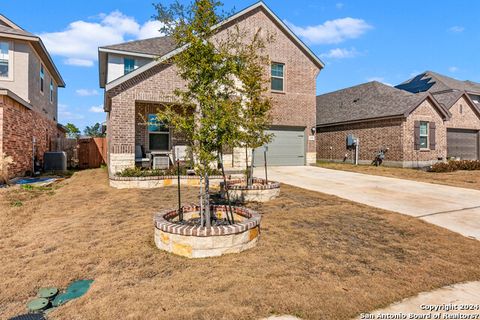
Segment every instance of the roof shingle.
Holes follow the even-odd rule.
[[[427,97],[427,94],[413,94],[406,91],[391,87],[376,81],[363,84],[341,90],[317,96],[317,125],[323,125],[356,121],[371,119],[397,116],[401,116],[417,105]]]
[[[171,37],[166,36],[162,37],[158,37],[149,39],[132,41],[124,43],[102,47],[104,49],[116,50],[157,56],[162,56],[176,49],[176,45],[174,40]]]
[[[396,86],[396,88],[408,91],[414,93],[425,92],[438,93],[438,92],[455,90],[468,92],[471,93],[480,93],[480,84],[475,82],[469,81],[463,81],[459,80],[430,71],[427,71],[414,77]]]

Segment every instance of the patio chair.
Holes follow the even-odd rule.
[[[138,145],[136,145],[135,148],[135,164],[143,168],[150,168],[151,166],[151,159],[150,157],[146,157],[143,151],[143,150],[142,146]]]

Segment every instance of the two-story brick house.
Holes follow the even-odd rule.
[[[144,119],[152,118],[165,103],[175,103],[174,90],[185,85],[182,79],[178,76],[176,66],[164,62],[177,53],[174,42],[166,36],[99,48],[100,87],[105,89],[105,98],[104,107],[107,114],[107,135],[109,146],[109,167],[111,175],[135,164],[135,151],[141,147],[144,152],[171,152],[175,145],[182,144],[181,138],[170,130],[156,126],[146,126]],[[275,135],[269,147],[269,163],[273,165],[302,165],[314,163],[316,158],[313,130],[315,126],[315,113],[316,79],[320,71],[324,66],[320,60],[263,2],[259,2],[225,20],[216,27],[216,36],[220,36],[236,25],[253,33],[260,28],[274,35],[275,41],[267,46],[267,53],[271,60],[271,89],[268,94],[273,100],[271,132]],[[230,164],[235,167],[244,164],[245,150],[239,149],[230,154]],[[263,158],[259,156],[255,162],[260,165]]]
[[[13,157],[14,162],[9,171],[10,176],[21,175],[33,170],[33,164],[35,157],[41,163],[43,159],[43,153],[49,150],[51,140],[65,134],[62,127],[58,125],[57,112],[57,93],[58,87],[64,87],[65,83],[40,38],[24,30],[4,16],[0,15],[0,154]]]

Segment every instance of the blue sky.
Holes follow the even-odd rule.
[[[480,82],[480,58],[480,28],[477,23],[480,2],[464,0],[454,1],[415,0],[393,1],[376,0],[358,1],[266,0],[267,5],[299,35],[327,65],[318,78],[317,93],[324,93],[368,81],[376,80],[395,85],[422,71],[431,70],[460,79]],[[62,1],[58,0],[2,0],[0,12],[27,30],[42,36],[67,84],[67,88],[59,90],[59,119],[61,123],[72,122],[81,128],[105,120],[105,115],[101,110],[103,95],[98,82],[97,46],[156,35],[157,25],[149,20],[154,13],[151,0]],[[242,9],[256,1],[237,1],[225,0],[225,10]]]

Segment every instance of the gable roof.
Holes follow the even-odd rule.
[[[433,93],[456,90],[472,93],[480,94],[480,84],[472,81],[462,81],[431,71],[426,71],[396,86],[396,88],[404,90],[412,93],[427,92],[427,91]]]
[[[167,36],[157,37],[148,39],[132,41],[124,43],[113,45],[101,47],[100,46],[99,51],[108,52],[120,52],[128,54],[140,54],[149,55],[153,58],[155,57],[162,56],[176,49],[176,43],[172,38]]]
[[[448,109],[451,109],[456,102],[462,97],[464,98],[466,102],[470,105],[480,118],[480,106],[472,100],[468,94],[466,92],[462,91],[450,91],[448,92],[433,93],[434,98],[439,102],[440,106],[441,105]]]
[[[153,51],[157,47],[161,50],[151,57],[157,59],[107,84],[104,73],[106,72],[101,68],[106,68],[104,64],[106,59],[100,60],[100,87],[103,88],[105,87],[107,91],[157,65],[185,49],[187,47],[177,48],[171,46],[173,41],[167,37],[161,37],[149,42],[144,40],[138,41],[132,45],[127,43],[107,47],[99,48],[99,57],[104,52],[109,52],[106,50],[117,50],[124,53],[131,54],[148,52],[151,56]],[[311,49],[307,47],[303,41],[297,36],[293,32],[263,1],[260,1],[242,10],[214,26],[214,30],[221,28],[230,22],[234,21],[254,10],[260,7],[277,25],[281,30],[291,37],[291,38],[321,70],[325,66],[318,56],[315,55]]]
[[[60,73],[56,67],[50,55],[44,45],[41,39],[37,36],[31,33],[24,30],[4,16],[0,14],[0,36],[5,38],[14,39],[24,40],[29,42],[40,57],[48,70],[57,83],[59,87],[65,87],[65,83]]]
[[[415,94],[388,86],[377,81],[373,81],[322,95],[317,96],[317,126],[324,126],[378,119],[406,117],[421,104],[425,100],[429,99],[439,111],[443,118],[448,118],[449,114],[448,110],[438,104],[430,93]]]

